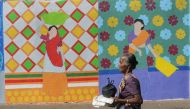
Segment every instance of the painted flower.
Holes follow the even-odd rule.
[[[109,11],[110,7],[110,5],[108,1],[103,1],[99,3],[99,8],[102,12],[106,12]]]
[[[170,30],[166,28],[162,30],[161,29],[160,36],[161,38],[165,40],[171,39],[170,38],[172,34]]]
[[[164,20],[162,16],[158,15],[157,15],[153,17],[152,21],[155,26],[162,26],[164,22]]]
[[[154,0],[146,0],[145,6],[146,4],[146,8],[148,11],[152,11],[156,8],[155,1]]]
[[[154,62],[153,57],[149,56],[148,55],[146,59],[147,61],[147,65],[149,66],[153,66]]]
[[[178,65],[184,65],[186,62],[185,56],[181,55],[179,55],[178,57],[177,55],[176,62]]]
[[[178,53],[178,49],[177,45],[176,45],[173,44],[169,46],[168,52],[172,55],[176,55]]]
[[[131,0],[130,4],[129,5],[131,10],[135,11],[133,12],[138,12],[142,7],[141,1],[137,0]]]
[[[133,24],[134,24],[134,20],[133,17],[132,17],[129,15],[125,17],[124,22],[125,24],[129,26]]]
[[[115,5],[116,10],[119,12],[124,12],[124,10],[126,10],[127,5],[125,1],[123,0],[118,0]]]
[[[175,15],[173,15],[169,17],[168,20],[169,24],[173,26],[175,26],[178,22],[177,16]]]
[[[160,44],[156,44],[155,46],[154,44],[153,50],[154,48],[154,52],[158,55],[162,54],[163,52],[163,48]]]
[[[109,59],[105,58],[104,57],[101,61],[101,67],[104,68],[109,68],[111,65],[111,61]]]
[[[161,10],[166,11],[168,11],[172,9],[172,4],[171,0],[160,0],[160,6]]]
[[[162,57],[169,62],[171,62],[170,58],[167,56]]]
[[[144,24],[147,25],[149,21],[148,17],[145,15],[140,15],[138,18],[143,20]]]
[[[103,25],[103,19],[100,15],[97,20],[98,28],[101,28]]]
[[[115,45],[110,45],[107,50],[108,50],[108,54],[111,56],[117,56],[119,52],[118,47]]]
[[[123,54],[127,54],[129,51],[129,46],[127,45],[128,46],[124,46],[123,50]]]
[[[105,31],[104,31],[100,33],[100,39],[103,41],[107,41],[108,40],[110,36],[109,32]]]
[[[176,33],[176,37],[179,39],[184,39],[186,35],[185,31],[181,28],[177,30]]]
[[[116,31],[115,35],[115,39],[118,41],[123,41],[124,40],[126,35],[125,32],[126,31],[120,30],[118,31]]]
[[[98,55],[101,55],[103,52],[103,47],[100,45],[98,45]]]
[[[149,34],[150,39],[154,39],[155,38],[155,34],[154,30],[147,30],[147,31]]]
[[[184,24],[184,25],[189,26],[190,26],[190,13],[186,14],[185,14],[182,19]]]
[[[190,45],[185,45],[183,48],[183,52],[185,56],[190,56]]]
[[[116,27],[118,24],[118,18],[117,18],[113,16],[111,17],[109,17],[107,21],[108,26],[112,28]]]
[[[175,2],[176,6],[176,8],[180,10],[182,10],[186,9],[187,4],[187,0],[176,0],[176,4]]]
[[[120,57],[119,57],[115,59],[113,63],[114,63],[114,64],[117,69],[119,64],[120,58]]]

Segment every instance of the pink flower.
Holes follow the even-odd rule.
[[[178,53],[178,49],[177,45],[176,45],[173,44],[169,46],[168,52],[172,55],[176,55]]]
[[[153,0],[146,0],[145,6],[146,4],[146,8],[148,11],[152,11],[156,8],[155,5],[155,1]]]
[[[103,41],[107,41],[109,39],[110,35],[108,32],[104,31],[100,33],[100,39]]]
[[[175,26],[178,22],[177,16],[173,15],[169,17],[168,20],[169,24],[173,26]]]
[[[123,54],[127,54],[129,51],[129,46],[127,45],[128,46],[124,46],[123,50]]]
[[[150,39],[154,39],[155,38],[155,34],[154,30],[147,30],[148,34],[149,32]]]
[[[104,68],[109,68],[111,65],[111,61],[109,59],[105,58],[104,57],[101,61],[101,67]]]
[[[99,8],[102,12],[106,12],[109,11],[110,7],[110,5],[108,1],[103,1],[99,3]]]
[[[154,63],[153,57],[149,56],[147,56],[147,64],[148,66],[152,66]]]
[[[134,24],[134,20],[133,17],[132,17],[129,15],[125,17],[124,22],[125,24],[130,26],[130,25]]]

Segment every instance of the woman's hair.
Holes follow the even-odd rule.
[[[50,26],[48,30],[49,32],[52,28],[56,28],[57,31],[59,29],[54,25],[52,26]]]
[[[143,24],[143,28],[142,26],[141,29],[142,31],[144,29],[144,21],[141,19],[136,19],[134,22],[134,23],[139,22],[142,24]]]
[[[131,53],[127,53],[127,54],[122,55],[126,57],[126,65],[131,65],[130,71],[131,69],[131,71],[137,67],[135,66],[139,63],[138,62],[136,59],[135,55]]]

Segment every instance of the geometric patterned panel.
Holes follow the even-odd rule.
[[[4,37],[5,35],[4,44],[4,49],[6,61],[5,62],[6,67],[5,68],[5,73],[18,72],[43,72],[43,60],[46,53],[46,46],[42,39],[40,39],[40,35],[38,34],[40,21],[40,16],[46,13],[53,11],[62,11],[70,16],[63,25],[59,25],[59,34],[62,39],[65,62],[66,68],[66,72],[81,71],[97,71],[97,60],[93,58],[97,56],[97,36],[98,28],[96,22],[98,16],[97,1],[95,0],[90,0],[86,1],[80,0],[74,1],[76,0],[64,0],[51,2],[47,2],[39,1],[41,2],[27,1],[8,1],[3,3],[3,18],[6,20],[3,22],[4,30]],[[89,54],[87,58],[85,54]],[[10,66],[14,66],[14,68],[8,67]],[[47,24],[45,29],[47,29]]]

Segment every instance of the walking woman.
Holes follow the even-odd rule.
[[[140,84],[138,79],[133,75],[133,71],[138,63],[134,54],[129,53],[124,55],[123,55],[120,60],[119,64],[119,68],[122,73],[123,73],[123,77],[119,86],[119,96],[114,98],[114,104],[117,104],[117,109],[141,109],[141,105],[143,102],[143,100],[141,94]]]

